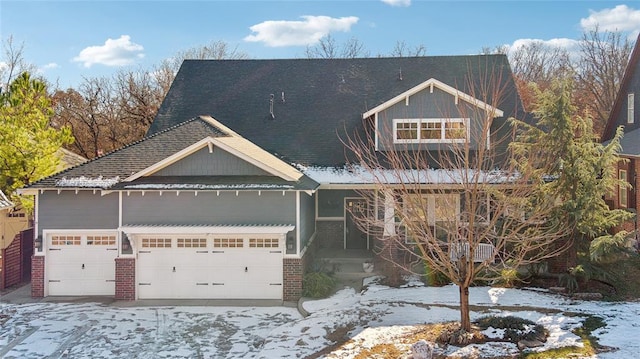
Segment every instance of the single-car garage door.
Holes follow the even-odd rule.
[[[115,259],[118,253],[115,234],[102,233],[98,234],[75,234],[47,234],[47,255],[46,259],[48,295],[55,296],[100,295],[108,295],[113,296],[115,292]]]
[[[283,258],[282,241],[280,236],[256,235],[234,235],[201,236],[195,235],[184,236],[168,235],[144,236],[139,239],[138,261],[138,298],[145,299],[282,299],[283,269]]]

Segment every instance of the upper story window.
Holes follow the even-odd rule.
[[[394,139],[394,143],[462,143],[468,140],[468,119],[460,118],[454,118],[438,119],[431,118],[427,119],[393,119]]]
[[[634,123],[634,93],[629,93],[628,96],[628,102],[627,123],[629,124]]]

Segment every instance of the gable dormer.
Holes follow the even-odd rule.
[[[363,119],[373,118],[375,125],[375,142],[376,150],[405,149],[412,149],[419,148],[431,150],[439,149],[443,145],[469,143],[473,148],[479,145],[477,137],[488,138],[490,136],[476,136],[472,135],[483,128],[484,122],[488,118],[503,117],[503,111],[434,78],[432,78],[379,105],[363,114]]]

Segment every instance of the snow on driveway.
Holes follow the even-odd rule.
[[[293,307],[192,307],[188,306],[162,307],[119,307],[94,303],[52,303],[14,304],[0,303],[0,357],[8,358],[302,358],[316,353],[342,339],[352,338],[363,348],[389,339],[413,325],[456,320],[460,318],[457,309],[458,290],[456,286],[391,288],[371,283],[363,293],[357,293],[351,288],[346,288],[327,299],[304,302],[304,308],[311,314],[305,318]],[[552,332],[546,348],[578,343],[578,338],[570,332],[588,315],[600,315],[608,325],[596,332],[601,344],[618,348],[615,352],[598,354],[598,358],[630,358],[640,352],[640,345],[633,334],[640,331],[640,303],[632,302],[619,303],[577,302],[564,297],[538,291],[481,287],[471,288],[470,298],[474,308],[472,319],[489,314],[518,315],[545,325]],[[359,348],[346,346],[325,357],[353,358]]]

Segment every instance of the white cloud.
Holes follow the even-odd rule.
[[[123,35],[119,38],[114,40],[110,38],[105,41],[104,45],[100,46],[90,46],[82,50],[79,55],[74,58],[73,61],[83,63],[83,66],[88,68],[95,64],[99,64],[107,66],[122,66],[132,64],[136,60],[144,57],[143,46],[132,42],[129,35]]]
[[[59,65],[56,63],[49,63],[45,65],[42,68],[45,70],[59,68]]]
[[[564,49],[570,51],[570,52],[579,50],[580,41],[566,38],[555,38],[547,40],[535,39],[519,39],[513,42],[513,44],[509,45],[509,51],[513,51],[524,46],[527,46],[533,43],[537,43],[542,45],[543,47]]]
[[[411,5],[411,0],[381,0],[382,2],[391,6],[403,7],[407,7]]]
[[[555,38],[547,40],[535,39],[519,39],[515,41],[511,45],[507,45],[509,54],[510,56],[515,51],[522,47],[529,46],[533,44],[538,44],[543,49],[553,50],[555,49],[566,50],[571,59],[576,60],[580,57],[580,41],[566,38]]]
[[[37,69],[37,73],[42,74],[43,74],[48,70],[55,69],[61,67],[56,63],[49,63],[42,66]]]
[[[271,47],[296,46],[301,46],[315,44],[323,37],[334,31],[348,32],[354,24],[358,22],[358,17],[351,16],[349,17],[333,18],[326,16],[302,16],[303,21],[267,21],[251,26],[250,30],[255,33],[244,38],[245,41],[252,42],[262,42]]]
[[[584,31],[594,30],[597,26],[599,30],[616,32],[621,31],[636,31],[640,30],[640,10],[636,10],[625,5],[619,5],[611,9],[604,9],[600,11],[589,10],[590,14],[589,17],[581,19],[580,24]]]

